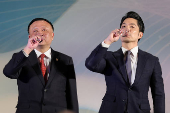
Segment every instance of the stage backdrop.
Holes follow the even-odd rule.
[[[169,90],[170,82],[170,38],[170,16],[169,9],[170,1],[168,0],[106,0],[0,0],[0,70],[0,113],[15,113],[16,108],[18,93],[16,80],[13,80],[5,77],[2,72],[5,65],[11,58],[12,54],[19,51],[24,48],[27,43],[28,38],[27,27],[28,24],[33,18],[40,17],[46,18],[52,22],[55,28],[55,37],[52,43],[52,48],[56,50],[72,56],[74,61],[77,80],[78,98],[79,99],[80,113],[97,113],[101,103],[103,97],[106,90],[105,80],[103,75],[91,72],[85,68],[85,60],[93,49],[107,37],[111,31],[119,27],[120,22],[121,18],[126,12],[131,11],[135,11],[140,14],[144,21],[146,28],[143,38],[140,40],[139,45],[140,48],[155,55],[159,57],[162,68],[165,88],[166,98],[166,113],[170,113],[170,88]],[[120,48],[121,44],[119,39],[119,41],[111,45],[109,49],[110,51],[114,51]],[[152,97],[149,91],[149,97],[152,108]]]

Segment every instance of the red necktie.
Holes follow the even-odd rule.
[[[41,57],[40,64],[41,69],[43,77],[44,77],[45,83],[47,83],[47,76],[46,71],[46,67],[44,63],[44,60],[45,54],[41,54],[40,57]]]

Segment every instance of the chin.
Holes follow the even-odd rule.
[[[128,39],[122,39],[121,41],[125,43],[127,43],[132,42]]]
[[[39,46],[43,46],[44,44],[43,43],[39,43]]]

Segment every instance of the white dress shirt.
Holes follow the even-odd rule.
[[[131,80],[131,86],[134,82],[136,73],[137,66],[138,56],[138,46],[134,47],[134,48],[130,50],[131,51],[133,55],[130,55],[131,61],[131,67],[132,71]],[[104,43],[104,40],[102,43],[102,47],[110,48],[109,47],[110,45]],[[128,51],[128,50],[123,47],[121,47],[123,53],[125,56],[126,51]]]
[[[46,71],[47,77],[49,77],[50,70],[51,58],[51,48],[43,54],[45,54],[44,61],[44,63],[46,67]],[[40,56],[42,53],[35,49],[34,50],[37,56],[38,61],[40,62],[41,58]],[[27,57],[30,56],[24,52],[24,50],[22,50],[24,55]],[[48,79],[49,78],[47,78],[47,79]]]
[[[46,73],[48,78],[49,76],[50,71],[51,57],[51,48],[43,54],[45,54],[44,61],[44,63],[46,67]],[[41,59],[40,55],[44,53],[39,52],[38,50],[34,49],[38,59],[39,62]]]
[[[131,77],[131,86],[134,82],[136,73],[137,64],[138,58],[138,46],[137,46],[130,50],[132,53],[131,55],[130,53],[131,63],[132,74]],[[124,56],[126,52],[127,51],[129,51],[123,47],[120,48],[122,49]]]

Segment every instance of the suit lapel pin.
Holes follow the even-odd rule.
[[[58,61],[57,57],[56,60],[57,61]]]

